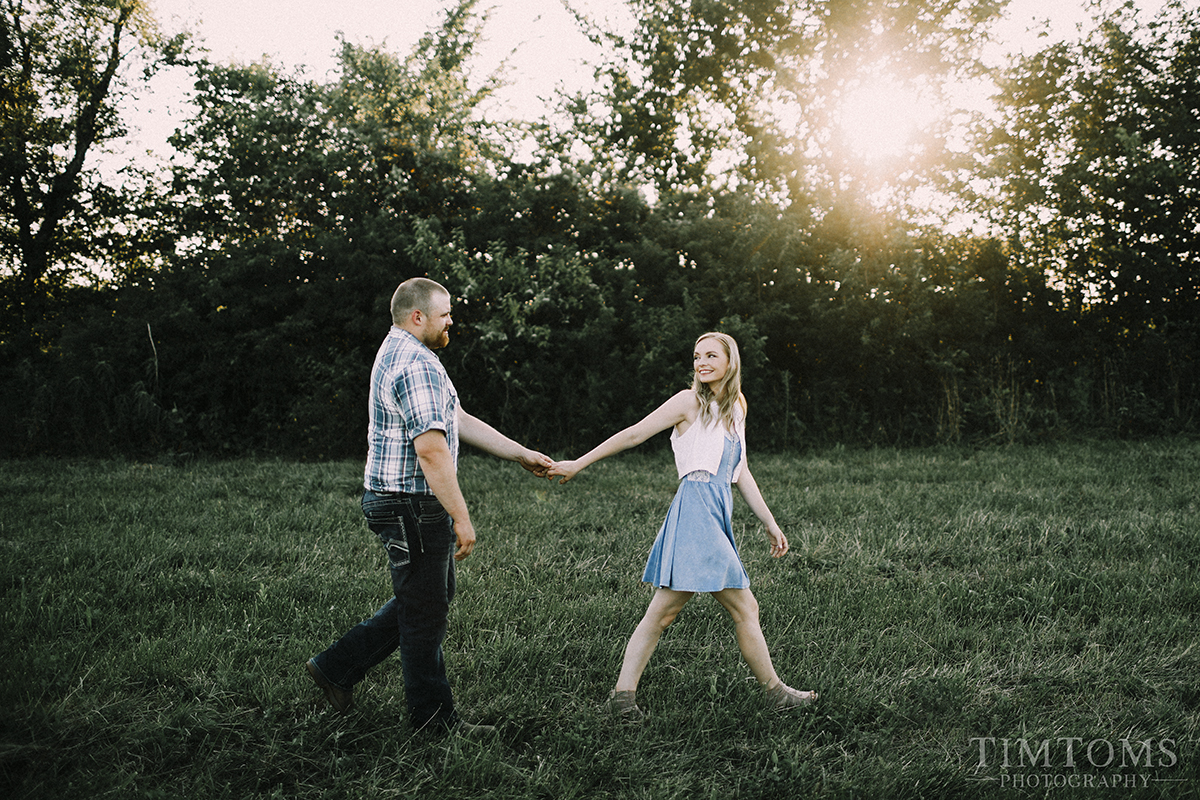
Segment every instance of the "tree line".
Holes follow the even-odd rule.
[[[946,78],[984,72],[980,51],[995,3],[778,0],[689,3],[631,0],[637,30],[619,34],[579,21],[610,53],[589,91],[560,99],[562,122],[489,120],[479,111],[499,82],[471,82],[470,62],[487,22],[472,0],[447,4],[440,24],[404,55],[340,40],[339,71],[323,81],[267,64],[215,64],[180,36],[163,35],[142,0],[0,0],[0,170],[5,189],[0,204],[0,452],[7,454],[265,453],[320,459],[362,454],[368,370],[388,323],[387,301],[399,280],[427,274],[452,291],[456,325],[442,357],[468,409],[519,439],[552,452],[576,452],[639,417],[689,381],[691,344],[701,331],[724,330],[740,341],[757,448],[785,449],[827,443],[904,445],[1024,441],[1071,435],[1136,436],[1194,432],[1200,397],[1197,357],[1200,334],[1200,12],[1172,2],[1148,20],[1127,5],[1107,7],[1094,33],[992,68],[996,113],[951,120],[883,165],[854,156],[831,130],[832,101],[848,92],[888,31],[895,74]],[[196,87],[166,172],[134,164],[115,177],[87,167],[86,154],[123,137],[122,116],[141,76],[166,67],[191,69]],[[931,193],[980,224],[969,231],[917,204]]]

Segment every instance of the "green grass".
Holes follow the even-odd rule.
[[[495,742],[424,741],[406,723],[398,659],[384,663],[357,689],[357,709],[344,719],[323,706],[300,665],[386,599],[385,559],[357,510],[361,465],[241,461],[170,466],[119,462],[0,461],[1,621],[0,795],[5,797],[336,798],[442,797],[637,798],[1200,797],[1200,625],[1200,444],[1174,440],[1134,444],[1098,443],[987,450],[831,451],[754,459],[755,477],[792,543],[791,555],[772,561],[759,526],[740,500],[733,519],[777,669],[786,682],[823,693],[818,709],[782,717],[768,711],[737,650],[729,621],[711,597],[697,597],[664,636],[638,691],[651,719],[639,728],[616,726],[598,712],[650,594],[637,580],[676,483],[667,453],[632,453],[598,464],[567,487],[538,482],[512,465],[474,456],[463,459],[462,480],[481,539],[474,555],[461,566],[446,655],[463,715],[503,728]],[[1120,768],[1122,741],[1152,741],[1152,763]],[[1050,745],[1030,767],[1017,742]],[[1066,738],[1077,738],[1074,768],[1064,766]],[[993,739],[984,767],[979,766],[979,738]],[[1010,766],[1000,764],[1004,739],[1010,741]],[[1116,749],[1115,763],[1103,767],[1108,743]]]

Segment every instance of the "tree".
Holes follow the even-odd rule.
[[[146,78],[162,66],[180,61],[186,39],[181,35],[168,38],[158,31],[145,0],[0,0],[0,221],[0,285],[9,307],[9,326],[27,328],[40,322],[47,311],[47,304],[61,289],[102,265],[119,271],[120,265],[104,263],[107,252],[122,250],[134,215],[124,208],[120,190],[105,184],[88,159],[98,148],[126,134],[119,116],[120,107],[134,89],[129,67],[138,60]]]
[[[1019,258],[1049,271],[1069,289],[1078,305],[1104,311],[1115,327],[1140,327],[1193,317],[1200,297],[1200,275],[1193,263],[1200,241],[1200,13],[1172,3],[1152,24],[1142,26],[1122,8],[1104,21],[1088,41],[1058,44],[1019,63],[1005,76],[1001,97],[1003,115],[985,143],[990,173],[996,178],[992,217],[1012,232]]]
[[[1000,97],[1002,116],[983,141],[984,173],[992,182],[980,200],[1011,237],[1013,256],[1025,269],[1041,271],[1062,287],[1069,302],[1093,333],[1090,380],[1098,387],[1096,403],[1124,425],[1134,418],[1187,418],[1200,382],[1196,354],[1200,339],[1200,271],[1196,265],[1200,231],[1200,11],[1172,1],[1146,24],[1130,5],[1112,9],[1088,39],[1055,45],[1018,63],[1004,75]]]
[[[176,224],[193,251],[217,250],[263,238],[289,243],[311,252],[303,243],[321,232],[349,233],[360,240],[369,233],[355,228],[389,226],[398,234],[411,229],[411,219],[431,216],[450,223],[460,215],[475,174],[485,172],[497,149],[489,140],[496,127],[477,120],[476,109],[495,87],[493,80],[474,90],[467,87],[468,62],[481,30],[472,11],[478,0],[465,0],[447,11],[440,28],[425,35],[407,57],[341,42],[340,75],[327,85],[308,80],[300,73],[286,75],[268,63],[199,66],[194,115],[170,140],[185,157],[175,166],[173,187],[182,212]]]
[[[255,448],[312,453],[357,452],[366,383],[362,375],[387,324],[387,302],[399,281],[427,271],[410,253],[418,225],[427,219],[434,237],[445,237],[472,206],[474,186],[486,177],[493,148],[491,127],[476,120],[474,111],[492,84],[468,91],[467,64],[479,30],[471,11],[477,0],[462,0],[406,57],[342,42],[340,74],[326,83],[307,79],[302,72],[284,74],[270,64],[198,65],[194,114],[171,139],[181,155],[174,164],[171,213],[162,218],[180,242],[177,254],[146,284],[156,303],[125,299],[119,315],[153,309],[163,402],[179,409],[185,433],[208,448]],[[146,320],[124,319],[126,342],[146,337]]]
[[[944,78],[976,71],[976,50],[986,35],[986,24],[1000,9],[996,0],[909,1],[905,0],[689,0],[630,0],[637,24],[630,35],[597,31],[592,35],[606,39],[616,56],[602,68],[596,93],[573,104],[582,136],[598,155],[614,150],[613,169],[620,179],[655,182],[660,192],[707,188],[713,183],[740,187],[782,203],[813,203],[825,207],[861,192],[862,162],[838,137],[836,119],[841,101],[857,89],[887,77],[922,91],[931,102],[936,100]],[[945,154],[936,135],[908,151],[892,171],[893,175],[929,169]]]

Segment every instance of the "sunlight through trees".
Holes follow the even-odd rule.
[[[1197,269],[1200,85],[1198,11],[1171,0],[1152,13],[1120,5],[1100,6],[1095,28],[996,64],[989,34],[1002,6],[987,0],[949,2],[754,0],[750,2],[629,0],[634,25],[614,31],[582,16],[579,24],[607,50],[593,82],[540,119],[493,118],[488,110],[503,77],[474,72],[487,21],[477,0],[447,4],[437,24],[404,53],[337,39],[338,69],[320,78],[270,62],[214,63],[160,30],[136,0],[3,0],[3,319],[0,358],[3,452],[286,452],[318,457],[358,453],[364,403],[362,373],[386,323],[386,299],[400,279],[423,273],[444,281],[457,300],[458,334],[443,356],[473,408],[490,409],[509,431],[548,448],[582,445],[670,393],[696,333],[718,327],[739,338],[748,366],[746,386],[764,443],[784,450],[812,442],[1014,442],[1086,432],[1120,436],[1192,431],[1200,403],[1200,280]],[[143,74],[170,64],[188,68],[195,83],[161,174],[132,165],[124,184],[110,183],[86,156],[122,136],[118,114]],[[970,92],[994,86],[985,103]]]

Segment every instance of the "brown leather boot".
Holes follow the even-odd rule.
[[[352,692],[346,691],[330,683],[321,673],[311,659],[305,663],[306,670],[316,685],[323,690],[326,699],[337,712],[344,715],[352,708],[353,704]]]

